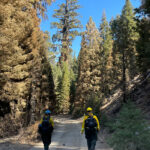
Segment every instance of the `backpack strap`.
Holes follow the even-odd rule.
[[[44,116],[42,120],[42,121],[45,120],[50,120],[50,117],[46,117]]]

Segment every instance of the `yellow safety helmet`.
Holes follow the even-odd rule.
[[[87,112],[92,111],[92,109],[93,108],[89,107],[87,108]]]

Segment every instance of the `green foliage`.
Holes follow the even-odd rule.
[[[92,107],[94,115],[96,115],[98,118],[100,122],[100,126],[102,127],[106,127],[108,122],[108,118],[107,118],[106,114],[100,111],[100,108],[102,104],[102,99],[100,99],[98,95],[93,93],[94,94],[90,94],[92,95],[88,97],[86,101],[87,101],[86,106],[85,108],[90,107]]]
[[[144,7],[143,6],[145,14],[148,14],[150,17],[150,0],[145,0]]]
[[[56,33],[54,38],[57,37],[56,40],[60,41],[62,40],[62,36],[58,36],[58,34],[63,34],[64,30],[70,29],[68,30],[70,30],[69,35],[69,39],[70,41],[74,39],[75,37],[75,36],[79,35],[79,33],[77,29],[77,28],[81,28],[82,27],[79,20],[76,18],[80,15],[75,11],[77,10],[81,7],[77,4],[79,2],[76,0],[64,0],[67,2],[65,3],[61,3],[63,4],[59,5],[59,9],[55,9],[54,11],[56,12],[53,14],[53,17],[59,19],[59,22],[52,22],[51,24],[53,28],[57,28],[58,30],[58,32]]]
[[[137,22],[135,19],[135,15],[133,11],[133,8],[130,2],[130,0],[126,0],[126,2],[122,10],[122,14],[115,19],[116,20],[111,21],[112,33],[114,41],[113,56],[114,59],[113,66],[116,69],[113,69],[113,72],[116,77],[115,78],[118,84],[119,84],[119,81],[122,85],[123,97],[123,101],[126,102],[127,98],[128,89],[127,84],[130,81],[136,76],[138,72],[137,61],[137,51],[136,46],[139,38],[139,34],[137,30]],[[118,78],[118,82],[117,80]]]
[[[102,42],[101,40],[100,47],[100,62],[101,78],[102,78],[100,83],[101,89],[101,93],[104,93],[105,97],[109,92],[111,87],[111,82],[113,78],[112,73],[112,52],[113,42],[112,38],[111,31],[110,27],[106,19],[106,16],[104,11],[102,18],[102,20],[100,26],[100,35]]]
[[[108,142],[114,149],[115,150],[149,150],[150,148],[150,130],[148,125],[142,114],[142,112],[133,104],[134,103],[129,101],[127,104],[124,104],[118,116],[115,121],[111,122],[109,125],[114,132],[113,132],[111,137],[109,138]]]
[[[100,26],[100,36],[102,39],[101,45],[104,57],[106,58],[104,59],[108,59],[108,57],[112,48],[112,39],[111,30],[109,25],[106,19],[106,16],[104,11],[102,18],[102,20]]]
[[[120,38],[119,42],[120,50],[124,53],[125,57],[125,66],[128,71],[129,69],[129,71],[128,75],[131,80],[135,75],[137,70],[136,59],[137,52],[136,49],[136,45],[139,38],[139,35],[137,31],[137,22],[135,20],[135,15],[133,11],[133,8],[130,2],[130,0],[126,0],[126,3],[122,11],[121,17],[120,20]],[[127,75],[127,72],[126,73]]]
[[[75,56],[72,60],[70,74],[71,81],[70,79],[70,112],[71,114],[74,108],[74,103],[76,91],[76,86],[78,71],[78,65],[76,57]]]
[[[55,89],[57,89],[58,83],[58,79],[59,81],[62,77],[62,71],[60,66],[56,64],[53,64],[52,66],[53,76],[55,85]]]
[[[100,116],[99,114],[98,118],[99,116],[100,126],[104,128],[107,127],[108,122],[109,120],[108,121],[108,116],[103,112],[100,111]]]
[[[135,15],[134,15],[132,6],[129,0],[126,0],[126,3],[122,11],[120,18],[118,17],[114,25],[116,33],[115,36],[118,47],[118,53],[120,53],[121,54],[122,64],[124,63],[126,71],[127,71],[128,70],[129,70],[128,74],[127,72],[126,73],[128,77],[128,78],[132,79],[134,76],[137,70],[135,69],[137,68],[136,63],[136,54],[137,56],[136,46],[139,36],[138,32],[137,31],[137,23],[135,20]],[[125,58],[122,57],[123,53]]]
[[[88,97],[86,101],[87,103],[86,102],[86,107],[84,108],[91,107],[93,109],[93,113],[100,119],[100,111],[101,101],[98,96],[99,95],[97,95],[93,93],[94,94],[92,94]]]
[[[51,3],[55,0],[29,0],[29,1],[37,11],[38,13],[36,14],[41,15],[45,20],[47,17],[48,16],[44,13],[47,11],[47,7],[51,5]]]
[[[149,18],[141,18],[143,19],[139,19],[138,27],[139,27],[140,38],[137,45],[138,57],[138,66],[139,66],[141,71],[144,72],[146,72],[149,67],[148,67],[150,64],[150,37],[149,39],[150,35],[150,30],[149,25],[150,27],[150,23],[148,19]]]
[[[82,114],[84,113],[82,108],[80,107],[76,107],[76,108],[73,113],[73,118],[78,118],[84,115]]]
[[[150,14],[150,0],[141,0],[142,2],[142,6],[140,6],[140,7],[136,9],[137,13],[140,13],[141,15],[148,16],[149,18]]]
[[[145,72],[146,72],[148,68],[149,70],[150,60],[150,37],[149,39],[150,35],[150,27],[149,29],[150,23],[149,19],[150,13],[150,0],[146,0],[142,1],[142,6],[140,8],[136,9],[137,14],[138,16],[137,15],[138,25],[138,30],[140,34],[140,37],[137,45],[138,55],[138,66],[140,67],[140,71]]]
[[[88,97],[94,92],[97,93],[99,90],[100,75],[100,71],[98,67],[99,61],[99,56],[100,38],[98,29],[97,29],[95,24],[91,17],[90,17],[88,22],[86,26],[86,30],[83,34],[82,42],[81,45],[81,49],[78,60],[79,67],[78,72],[78,79],[76,93],[76,101],[78,101],[77,105],[80,104],[83,109],[85,109],[85,105]],[[77,107],[79,106],[74,106]]]
[[[47,31],[45,31],[44,34],[44,46],[47,51],[46,50],[45,54],[50,64],[54,66],[56,65],[56,57],[57,59],[56,55],[58,54],[55,49],[55,45],[52,43],[50,33]]]
[[[74,100],[76,88],[76,82],[77,78],[78,66],[76,58],[74,57],[73,59],[72,57],[69,65],[67,62],[64,62],[61,66],[56,63],[52,63],[52,69],[54,82],[55,86],[55,90],[57,98],[56,103],[56,112],[59,113],[71,113],[73,109],[74,105]]]
[[[59,112],[63,113],[67,113],[69,112],[70,102],[69,103],[70,97],[69,99],[70,93],[70,74],[68,64],[64,62],[63,64],[62,73],[62,77],[59,82],[59,86],[57,87],[59,87],[58,94],[58,102],[57,102],[58,104]]]
[[[65,0],[65,3],[61,3],[63,4],[59,5],[59,9],[55,10],[54,9],[55,13],[54,12],[53,17],[58,19],[58,22],[51,22],[52,28],[57,28],[57,30],[56,34],[54,34],[52,38],[53,40],[53,42],[57,42],[58,46],[59,44],[59,49],[61,53],[60,60],[59,60],[61,64],[63,61],[67,61],[69,56],[70,56],[72,49],[71,50],[72,41],[73,41],[75,37],[79,35],[78,29],[82,27],[80,22],[78,18],[79,14],[76,12],[80,7],[77,3],[79,2],[76,0]]]

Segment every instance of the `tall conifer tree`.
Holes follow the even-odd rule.
[[[138,27],[140,35],[140,39],[139,39],[137,48],[138,54],[138,64],[140,68],[140,69],[142,72],[146,72],[149,68],[150,64],[150,37],[149,39],[150,35],[150,0],[143,0],[141,5],[140,8],[137,9],[137,12],[139,16],[138,17]]]
[[[47,62],[45,41],[43,32],[40,31],[39,26],[40,21],[37,15],[40,10],[44,12],[43,8],[47,6],[47,0],[11,0],[7,0],[3,1],[0,1],[0,36],[1,34],[0,43],[0,59],[1,63],[0,70],[0,77],[3,76],[5,84],[0,82],[0,118],[1,122],[0,125],[0,129],[2,129],[0,133],[0,137],[7,136],[15,133],[22,127],[34,122],[39,116],[40,111],[43,110],[44,106],[51,103],[53,98],[51,97],[53,94],[53,80],[51,74],[51,70],[50,66]],[[41,3],[45,3],[38,9],[34,6]],[[48,108],[51,105],[47,105]]]
[[[111,82],[112,78],[111,80],[112,70],[112,48],[113,44],[111,32],[110,27],[106,19],[106,16],[104,11],[102,18],[102,20],[100,26],[100,36],[102,40],[102,42],[100,44],[100,58],[101,66],[100,64],[101,72],[101,79],[102,77],[100,84],[101,82],[102,91],[100,92],[103,92],[105,96],[109,93],[111,85]]]
[[[54,36],[53,34],[53,41],[56,42],[60,42],[60,47],[61,55],[59,61],[60,64],[65,61],[68,61],[70,55],[72,50],[71,49],[72,42],[77,35],[79,35],[78,28],[80,28],[82,27],[79,20],[78,19],[79,14],[76,11],[81,7],[76,3],[79,1],[75,0],[65,0],[65,3],[61,3],[63,4],[59,5],[59,9],[55,10],[54,9],[55,13],[54,12],[53,17],[59,19],[59,22],[52,22],[52,26],[53,28],[57,28],[57,32]]]
[[[112,63],[112,73],[113,81],[112,79],[113,85],[114,87],[120,84],[122,80],[122,60],[120,59],[121,57],[121,53],[119,52],[118,39],[118,38],[120,34],[119,26],[120,22],[120,17],[119,15],[114,19],[112,18],[110,22],[111,30],[113,41],[112,57],[113,58]]]
[[[60,82],[59,96],[58,101],[59,112],[63,113],[67,113],[69,112],[70,104],[70,72],[68,68],[69,68],[68,65],[68,63],[64,62],[62,66],[63,67],[62,70],[62,78]]]
[[[137,72],[136,57],[137,54],[136,49],[136,44],[139,36],[137,31],[136,30],[137,27],[135,19],[135,15],[134,15],[132,6],[129,0],[126,0],[125,6],[123,8],[121,16],[117,20],[113,22],[114,24],[115,29],[116,33],[115,34],[116,38],[115,39],[117,43],[117,50],[121,57],[122,75],[123,92],[124,94],[123,98],[124,102],[126,102],[127,86],[127,82],[131,80],[135,76]]]
[[[79,56],[79,65],[78,80],[76,94],[75,108],[75,112],[74,113],[80,109],[81,105],[84,109],[85,108],[87,101],[90,95],[94,93],[97,94],[100,88],[99,84],[100,80],[100,71],[98,65],[99,67],[99,50],[101,38],[100,38],[98,29],[96,27],[91,17],[90,17],[89,21],[86,26],[86,30],[83,34],[83,36],[81,46],[81,50]]]

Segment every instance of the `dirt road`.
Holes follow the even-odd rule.
[[[82,119],[74,120],[70,118],[72,117],[66,116],[64,117],[60,116],[56,116],[58,117],[54,117],[55,127],[52,138],[52,142],[50,146],[50,150],[87,150],[87,146],[84,134],[82,135],[80,134]],[[7,141],[0,142],[0,150],[43,150],[43,146],[42,142],[35,144],[36,145],[32,147],[28,145],[15,143],[11,143],[10,140],[5,140]],[[100,135],[97,142],[96,149],[97,150],[113,150],[108,147],[103,138],[103,135],[100,131],[99,135]]]
[[[81,119],[77,120],[73,120],[70,118],[58,118],[54,120],[57,125],[56,128],[54,131],[52,139],[52,142],[50,146],[50,150],[87,150],[87,146],[84,134],[82,136],[80,133],[81,128],[81,124],[82,120]],[[101,138],[100,136],[97,142],[96,149],[97,150],[113,150],[109,148],[108,147]],[[38,144],[29,150],[43,150],[43,145],[44,144],[40,143]]]

